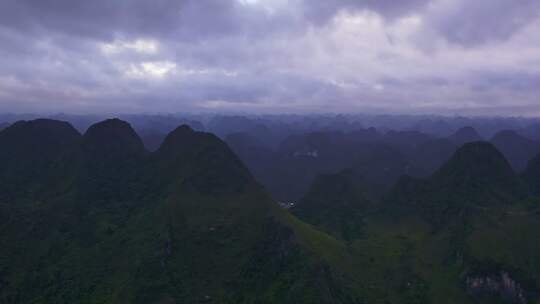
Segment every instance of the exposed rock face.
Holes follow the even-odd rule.
[[[471,276],[467,277],[465,284],[466,284],[466,289],[468,294],[473,297],[498,297],[507,303],[512,304],[528,304],[526,293],[520,284],[512,278],[508,272],[502,271],[498,274],[492,275],[485,275]]]

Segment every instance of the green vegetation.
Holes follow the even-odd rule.
[[[324,231],[333,235],[347,242],[361,237],[363,228],[364,216],[366,211],[369,207],[370,202],[366,199],[360,191],[358,185],[352,182],[353,178],[346,172],[333,175],[324,175],[315,180],[309,192],[293,211],[293,213],[303,220],[316,226]]]
[[[344,251],[339,242],[301,223],[278,207],[253,180],[249,173],[223,142],[209,134],[195,132],[184,126],[172,132],[158,152],[148,154],[129,125],[117,120],[109,120],[91,127],[84,136],[76,135],[68,145],[58,141],[60,124],[41,136],[38,143],[47,147],[38,151],[20,139],[33,134],[36,124],[52,124],[51,120],[21,123],[4,131],[0,137],[4,149],[0,159],[2,167],[24,175],[16,192],[4,187],[0,202],[0,303],[304,303],[337,301],[343,293],[333,277],[336,270],[325,260],[336,253],[319,255],[318,251],[324,248],[325,252]],[[27,160],[36,158],[38,167],[23,166]],[[6,172],[1,178],[6,182],[15,180]],[[26,153],[18,160],[19,149]]]
[[[126,122],[109,120],[93,126],[83,137],[67,124],[51,121],[19,122],[0,132],[0,183],[0,303],[382,303],[538,303],[540,267],[540,200],[531,194],[536,184],[531,166],[523,179],[516,175],[499,152],[487,143],[470,143],[458,150],[452,159],[431,177],[424,180],[405,178],[384,198],[376,199],[358,176],[347,172],[319,177],[309,193],[292,212],[280,208],[253,179],[240,161],[221,140],[211,134],[195,132],[184,125],[173,131],[155,153],[145,151],[139,138]],[[493,285],[483,284],[488,278]]]
[[[404,177],[389,195],[379,202],[367,204],[362,198],[360,187],[353,188],[357,191],[336,191],[335,185],[349,185],[360,182],[353,176],[328,176],[325,185],[314,187],[313,191],[328,191],[326,195],[310,192],[294,212],[304,220],[340,238],[344,235],[341,229],[328,229],[345,226],[351,214],[361,214],[363,231],[353,240],[348,240],[347,250],[354,261],[345,268],[345,272],[351,275],[358,292],[367,303],[521,303],[509,286],[521,289],[525,303],[537,303],[540,270],[539,223],[540,200],[528,195],[524,183],[512,170],[502,155],[490,144],[478,142],[466,145],[457,151],[453,158],[431,177],[423,180]],[[467,285],[467,279],[472,277],[489,278],[498,285],[497,290],[474,289]],[[501,273],[507,273],[513,284],[503,287]],[[332,211],[349,216],[333,216]],[[351,203],[356,196],[356,205]]]

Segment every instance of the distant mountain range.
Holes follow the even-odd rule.
[[[229,144],[210,133],[196,131],[185,124],[173,129],[151,153],[128,122],[113,118],[91,125],[83,135],[69,123],[56,120],[40,119],[15,122],[0,132],[0,303],[408,303],[538,303],[540,290],[540,155],[535,156],[519,174],[495,144],[483,141],[468,142],[458,147],[452,138],[435,138],[419,132],[380,133],[375,130],[362,130],[356,133],[322,132],[291,138],[275,151],[251,135],[240,133],[226,137]],[[255,176],[280,179],[282,184],[298,182],[307,190],[290,210],[281,208]],[[500,145],[516,145],[512,133],[492,139]],[[275,167],[282,175],[264,175]],[[322,174],[329,168],[335,173]]]
[[[400,176],[406,174],[416,177],[427,177],[433,173],[448,160],[457,149],[464,144],[484,140],[473,127],[464,127],[447,137],[439,137],[415,131],[391,131],[384,133],[373,128],[367,129],[360,129],[350,132],[333,131],[317,132],[289,136],[276,148],[269,147],[258,137],[245,133],[236,133],[229,135],[224,139],[254,175],[277,200],[289,202],[298,202],[307,192],[310,186],[319,175],[334,174],[350,169],[363,174],[366,180],[371,180],[374,187],[384,190],[394,185]],[[490,140],[504,155],[517,172],[524,171],[528,161],[540,152],[540,143],[526,138],[513,131],[501,131]]]
[[[540,211],[538,161],[532,161],[522,177],[515,174],[509,163],[492,144],[485,142],[472,142],[464,145],[438,170],[428,178],[420,179],[404,176],[383,199],[376,201],[368,199],[370,189],[362,187],[364,181],[353,175],[342,174],[318,178],[307,196],[291,211],[301,219],[347,243],[351,252],[357,252],[357,256],[364,268],[357,274],[368,284],[374,281],[388,287],[388,295],[397,290],[407,290],[410,294],[396,297],[395,303],[536,303],[538,299],[540,268],[536,266],[540,259],[540,244],[535,241],[540,235]]]

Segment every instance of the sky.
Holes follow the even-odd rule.
[[[468,115],[540,116],[540,0],[205,0],[0,0],[0,112],[27,113],[61,112],[72,113],[181,113],[185,112],[268,113],[381,113]]]

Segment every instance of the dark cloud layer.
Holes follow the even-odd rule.
[[[309,20],[317,24],[322,24],[326,23],[334,17],[338,13],[342,11],[356,11],[369,10],[381,15],[383,17],[391,20],[407,14],[411,14],[427,5],[430,0],[403,0],[399,1],[387,0],[366,0],[362,1],[352,0],[339,0],[315,1],[303,0],[303,9]]]
[[[319,0],[104,0],[84,1],[62,0],[2,0],[0,8],[0,111],[29,112],[57,111],[78,112],[176,112],[187,111],[344,112],[370,110],[395,112],[456,111],[491,108],[490,113],[521,109],[510,114],[535,114],[538,99],[540,66],[540,3],[536,0],[401,0]]]
[[[518,1],[506,0],[477,0],[473,1],[447,1],[439,7],[434,10],[433,15],[428,19],[433,28],[451,42],[469,46],[478,45],[494,41],[504,41],[509,39],[518,31],[540,17],[540,1],[534,0],[522,0]]]

